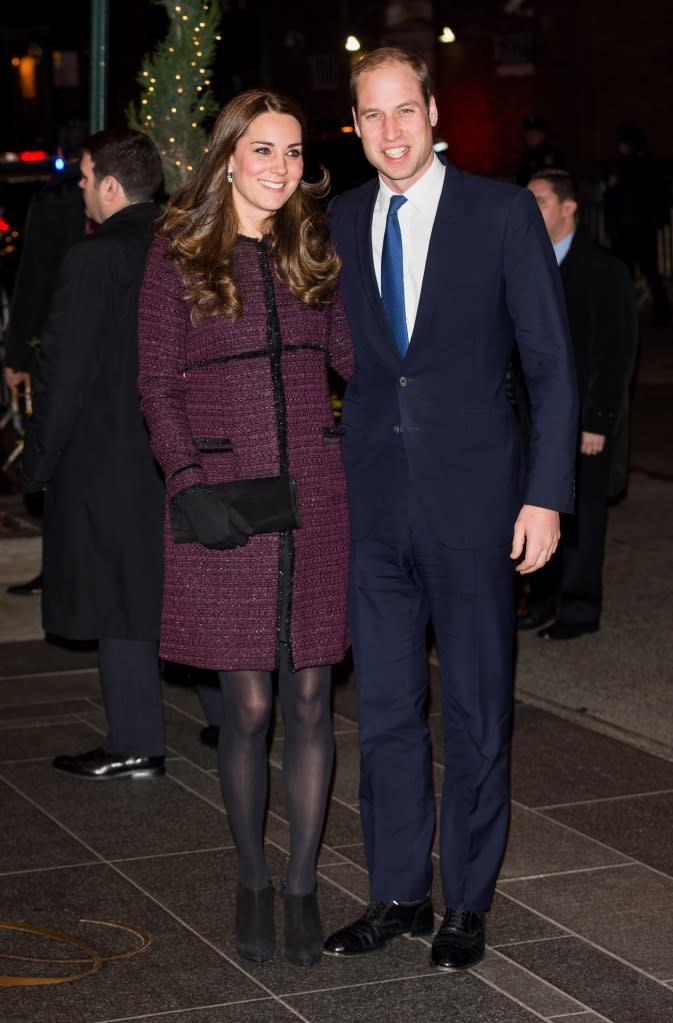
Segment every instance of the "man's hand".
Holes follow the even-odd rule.
[[[606,435],[582,431],[581,435],[580,448],[581,454],[588,455],[594,455],[602,453],[605,445]]]
[[[517,561],[525,551],[524,560],[515,568],[519,574],[528,574],[541,568],[547,563],[557,548],[560,537],[560,520],[559,513],[550,509],[524,504],[514,525],[513,543],[510,558]]]
[[[20,384],[24,383],[28,375],[25,371],[16,371],[8,367],[5,367],[4,372],[5,380],[8,386],[12,389],[16,389]]]

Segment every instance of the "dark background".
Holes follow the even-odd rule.
[[[350,58],[342,46],[346,35],[354,31],[368,48],[388,41],[422,51],[434,64],[440,115],[439,134],[447,140],[456,163],[483,174],[512,176],[522,148],[521,119],[525,114],[543,115],[551,122],[551,135],[576,173],[587,175],[613,157],[615,125],[624,120],[635,121],[646,131],[656,156],[673,162],[673,4],[668,0],[513,0],[467,0],[373,3],[337,0],[328,4],[307,0],[222,0],[222,36],[213,79],[218,103],[249,85],[272,84],[295,95],[304,104],[313,132],[323,132],[349,117],[347,82]],[[4,0],[0,12],[0,151],[75,144],[88,126],[90,0]],[[124,107],[137,96],[135,80],[144,54],[163,37],[167,23],[165,11],[148,0],[110,0],[110,123],[124,123]],[[36,100],[22,100],[12,58],[31,51],[38,54]],[[76,51],[79,62],[79,85],[55,87],[52,53],[56,50]],[[450,24],[458,39],[453,45],[440,45],[436,40],[443,24]]]

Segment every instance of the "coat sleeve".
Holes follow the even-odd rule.
[[[94,243],[84,242],[75,245],[65,256],[58,276],[33,375],[34,411],[28,423],[23,459],[24,473],[29,480],[48,482],[57,470],[59,459],[76,427],[85,398],[87,386],[93,375],[100,356],[99,344],[106,318],[106,295],[108,270],[103,249]]]
[[[329,336],[329,365],[345,382],[349,379],[353,370],[353,351],[350,327],[346,315],[341,294],[337,292],[335,299],[329,310],[330,317]]]
[[[207,481],[192,439],[187,412],[185,384],[186,340],[190,326],[189,309],[183,297],[184,285],[176,267],[165,258],[166,242],[155,240],[148,256],[139,304],[139,376],[138,385],[141,397],[141,407],[150,431],[152,450],[165,475],[168,498],[190,486]]]
[[[578,418],[577,383],[560,276],[542,217],[530,191],[520,190],[511,204],[503,244],[503,268],[507,307],[514,324],[516,340],[530,402],[531,426],[525,503],[568,513],[574,509],[574,472]]]
[[[581,428],[586,431],[609,436],[624,408],[637,347],[637,316],[632,282],[626,266],[611,256],[600,253],[591,287],[591,329],[586,356],[586,378],[582,383]]]

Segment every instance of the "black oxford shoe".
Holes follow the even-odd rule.
[[[16,596],[34,596],[42,594],[42,572],[38,576],[24,583],[15,584],[8,586],[6,592],[11,595]]]
[[[532,607],[518,615],[516,621],[517,629],[521,631],[537,629],[553,619],[555,613],[554,609],[548,609]]]
[[[364,914],[350,925],[336,932],[327,939],[324,946],[324,953],[337,956],[352,956],[366,954],[382,948],[392,939],[408,932],[413,937],[431,933],[434,926],[434,913],[430,896],[423,900],[412,902],[382,901],[370,904]]]
[[[219,727],[215,725],[208,725],[200,729],[199,735],[201,743],[207,747],[213,749],[217,749],[219,741]]]
[[[77,756],[61,755],[54,758],[52,767],[64,773],[92,780],[107,780],[126,777],[134,779],[145,779],[158,777],[165,774],[164,756],[149,757],[114,755],[107,753],[100,747]]]
[[[448,970],[467,969],[475,965],[483,958],[485,949],[485,921],[484,914],[460,909],[447,909],[443,922],[432,942],[431,963],[441,969]]]
[[[591,634],[599,631],[599,626],[595,623],[579,624],[556,621],[538,632],[539,637],[546,640],[568,640],[577,638],[585,634]]]

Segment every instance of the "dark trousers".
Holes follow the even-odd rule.
[[[214,674],[214,683],[197,683],[195,689],[208,725],[219,727],[221,726],[224,711],[221,690],[218,677]]]
[[[578,485],[574,516],[563,516],[561,524],[562,537],[558,550],[545,567],[529,577],[528,611],[544,617],[554,617],[565,624],[599,625],[602,606],[602,577],[607,521],[608,462],[599,466],[598,459],[607,459],[607,455],[593,456],[579,455],[580,460],[595,458],[600,475],[594,474],[591,486],[583,485],[582,475],[578,473]]]
[[[109,753],[127,756],[164,756],[165,744],[161,684],[156,642],[115,639],[100,639],[99,644],[98,659],[103,698],[107,717],[108,731],[102,747]]]
[[[478,911],[489,909],[505,844],[509,817],[509,749],[512,688],[512,652],[514,627],[513,568],[508,549],[455,550],[432,536],[413,500],[394,497],[381,536],[353,540],[349,614],[357,682],[361,764],[360,805],[372,900],[421,900],[429,891],[432,879],[431,850],[436,820],[431,747],[426,708],[428,680],[426,629],[429,619],[433,622],[441,668],[441,704],[444,740],[444,775],[440,815],[440,868],[446,905]]]

